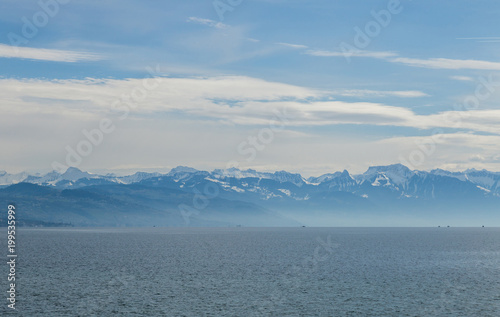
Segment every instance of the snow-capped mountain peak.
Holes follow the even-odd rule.
[[[271,179],[281,182],[289,182],[294,184],[300,187],[304,184],[305,184],[305,180],[300,174],[296,173],[292,173],[284,171],[278,171],[274,173],[273,172]]]
[[[242,178],[270,178],[272,174],[268,173],[258,172],[252,169],[242,170],[232,167],[234,168],[224,169],[215,169],[211,174],[215,177],[219,178],[224,177],[231,177],[239,179]]]
[[[132,175],[118,177],[112,174],[102,175],[88,173],[74,167],[69,168],[65,173],[61,174],[55,171],[43,175],[38,173],[26,173],[10,174],[4,171],[0,172],[0,185],[6,186],[23,182],[59,188],[77,188],[91,185],[108,184],[125,184],[140,183],[151,178],[153,183],[160,182],[172,182],[192,188],[204,180],[224,182],[230,188],[236,188],[250,192],[282,195],[284,191],[275,191],[279,189],[290,191],[290,197],[305,197],[313,187],[320,191],[337,191],[367,194],[372,187],[395,192],[401,192],[401,195],[424,195],[428,192],[423,189],[429,186],[448,184],[452,186],[460,186],[456,181],[460,181],[465,188],[470,185],[479,186],[484,194],[500,196],[500,173],[472,169],[462,172],[453,172],[437,169],[430,172],[420,171],[412,171],[405,166],[400,164],[385,166],[371,166],[364,174],[352,175],[346,170],[322,175],[318,177],[311,177],[306,180],[299,174],[285,171],[277,171],[273,173],[256,171],[252,169],[242,170],[236,168],[224,169],[217,169],[212,172],[202,171],[190,167],[180,166],[173,169],[167,174],[138,172]]]
[[[153,173],[141,172],[136,172],[135,174],[121,177],[116,177],[113,175],[109,175],[108,178],[113,179],[113,178],[117,179],[120,183],[126,184],[130,184],[140,182],[140,181],[154,177],[158,177],[162,176],[162,174],[157,172]]]
[[[382,179],[386,179],[385,183],[389,182],[397,186],[405,185],[410,177],[411,178],[415,173],[405,166],[401,164],[392,164],[394,165],[382,166],[374,166],[370,167],[366,172],[356,178],[362,182],[365,181],[369,181],[373,183],[379,184]]]
[[[87,172],[84,172],[77,168],[73,167],[69,167],[61,176],[62,181],[63,180],[72,181],[76,181],[83,178],[91,178],[95,175],[93,175]]]
[[[180,173],[194,173],[199,171],[197,169],[185,166],[178,166],[176,167],[171,169],[169,173],[166,175],[172,175]]]
[[[332,173],[324,174],[318,177],[310,177],[306,180],[309,182],[313,184],[319,184],[330,180],[340,176],[341,174],[341,172],[334,172],[336,173]]]

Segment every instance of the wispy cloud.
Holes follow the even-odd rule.
[[[148,163],[161,164],[154,158],[168,156],[170,161],[186,163],[186,157],[199,157],[193,151],[206,145],[206,138],[200,139],[199,130],[192,130],[193,125],[200,127],[209,138],[214,141],[203,156],[203,161],[189,161],[190,164],[225,164],[228,157],[235,155],[226,144],[237,144],[263,126],[268,126],[276,118],[276,113],[283,113],[286,119],[286,133],[294,133],[313,126],[357,125],[362,129],[367,126],[398,127],[430,130],[436,128],[450,129],[451,133],[469,131],[471,145],[477,141],[477,137],[485,134],[495,136],[492,142],[471,148],[467,153],[481,154],[498,153],[498,140],[500,136],[500,110],[449,111],[422,115],[407,108],[382,103],[339,100],[327,100],[331,97],[339,99],[346,94],[356,94],[360,99],[364,95],[394,95],[395,91],[375,92],[371,90],[328,91],[240,76],[219,76],[215,77],[163,78],[157,88],[149,91],[140,100],[130,99],[131,93],[144,85],[143,79],[92,79],[78,80],[0,79],[0,132],[8,133],[9,129],[17,129],[24,132],[16,135],[16,139],[6,138],[0,140],[0,146],[15,149],[17,155],[9,158],[8,165],[21,164],[14,157],[42,157],[48,165],[64,144],[74,144],[75,135],[81,135],[82,129],[93,129],[101,118],[119,118],[123,113],[123,109],[128,107],[130,114],[120,127],[120,133],[113,134],[120,152],[104,150],[107,154],[102,167],[130,163],[128,154],[131,147],[150,153]],[[353,148],[343,135],[336,136],[320,134],[321,144],[305,136],[298,137],[283,133],[281,137],[290,140],[273,146],[278,156],[298,148],[307,148],[316,153],[324,148],[335,148],[335,153],[339,153],[339,147],[331,145],[336,139],[346,152]],[[368,142],[362,137],[356,141],[360,152],[343,158],[346,164],[369,153],[381,153],[389,159],[396,157],[406,149],[410,152],[415,149],[415,145],[408,137],[381,147],[379,143]],[[416,96],[422,93],[403,91],[402,96]],[[436,155],[432,165],[447,160]],[[457,138],[457,149],[465,150],[462,142]],[[456,139],[441,138],[446,145]],[[58,127],[54,131],[66,131],[58,134],[46,126]],[[15,145],[21,142],[27,146],[21,148]],[[449,157],[456,158],[446,147]],[[324,153],[324,157],[331,157],[332,153]],[[152,148],[150,144],[163,144]]]
[[[476,60],[463,60],[457,59],[437,58],[423,59],[409,58],[400,57],[392,59],[388,60],[394,63],[401,63],[409,66],[416,67],[430,68],[441,69],[465,69],[488,70],[500,70],[500,62],[495,62]]]
[[[424,161],[422,169],[441,168],[451,170],[464,170],[470,168],[487,168],[493,170],[498,170],[500,166],[500,157],[498,153],[500,141],[500,136],[496,135],[486,135],[457,132],[455,133],[444,133],[436,134],[432,136],[398,136],[384,139],[374,142],[372,146],[378,146],[394,156],[402,156],[407,157],[413,153],[418,145],[434,146],[439,145],[436,151]]]
[[[450,76],[451,79],[461,81],[473,81],[475,80],[471,77],[467,76]]]
[[[366,51],[362,50],[345,52],[336,51],[316,50],[309,50],[305,53],[308,55],[322,57],[347,57],[345,56],[354,57],[361,57],[378,58],[382,58],[380,59],[398,56],[395,52],[373,51]]]
[[[397,53],[388,51],[372,51],[356,50],[343,52],[339,51],[309,50],[304,53],[311,56],[326,57],[363,57],[381,59],[389,62],[403,64],[407,66],[416,67],[440,69],[463,69],[486,70],[500,70],[500,62],[485,61],[481,60],[463,59],[433,58],[424,59],[401,57]]]
[[[216,21],[208,19],[195,17],[189,17],[186,22],[190,22],[200,24],[219,29],[224,29],[229,27],[229,26],[223,23]]]
[[[280,42],[275,44],[280,45],[296,49],[306,49],[309,47],[305,45],[295,44],[293,44]]]
[[[456,38],[459,40],[470,40],[478,42],[491,42],[495,43],[500,42],[500,37],[465,37],[463,38]]]
[[[336,91],[334,92],[336,95],[350,97],[366,98],[379,97],[393,97],[410,98],[425,97],[430,95],[420,91],[388,91],[366,90],[355,90],[348,90]]]
[[[330,97],[335,97],[337,92],[320,90],[241,76],[219,76],[221,77],[164,78],[158,88],[148,94],[147,98],[131,110],[131,114],[145,116],[152,115],[151,120],[159,113],[183,113],[196,120],[215,120],[232,124],[247,125],[258,125],[267,124],[277,110],[287,109],[289,126],[320,126],[344,124],[352,124],[409,127],[420,129],[443,128],[461,129],[500,134],[500,110],[449,111],[425,115],[420,115],[407,108],[372,102],[324,101]],[[83,115],[111,113],[117,111],[112,105],[117,96],[125,95],[143,83],[141,79],[109,79],[59,80],[55,81],[2,79],[0,83],[0,99],[5,100],[0,107],[3,114],[13,113],[52,114]],[[372,95],[408,97],[420,97],[426,94],[416,91],[389,91],[354,90],[342,92],[353,95]]]
[[[0,44],[0,58],[13,58],[37,60],[61,62],[72,62],[91,61],[95,61],[103,59],[101,55],[93,53],[63,50],[22,47],[11,46],[3,44]]]

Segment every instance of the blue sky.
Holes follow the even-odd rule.
[[[67,166],[68,147],[74,149],[87,138],[83,132],[98,128],[101,119],[111,120],[115,128],[74,165],[87,170],[136,170],[167,169],[179,165],[188,165],[204,169],[223,168],[229,165],[262,170],[284,169],[314,175],[344,169],[360,173],[371,165],[410,162],[414,169],[446,168],[451,169],[484,168],[500,171],[500,36],[498,19],[500,8],[498,1],[282,1],[278,0],[208,1],[40,1],[48,5],[45,11],[37,1],[9,1],[0,3],[0,43],[1,145],[5,152],[0,160],[0,168],[9,171],[32,170],[51,170],[55,161]],[[143,78],[162,77],[122,120],[118,115],[114,101],[144,85]],[[265,143],[252,145],[248,138],[264,136],[277,111],[287,112],[283,129],[274,131]],[[221,8],[231,8],[220,15],[213,4]],[[364,39],[363,45],[357,45],[356,37]],[[146,68],[155,70],[153,76]]]

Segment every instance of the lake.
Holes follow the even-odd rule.
[[[17,315],[30,316],[468,316],[500,316],[500,228],[111,228],[21,228],[17,230],[16,244],[18,257],[16,269]],[[0,268],[3,289],[8,290],[8,267],[5,262]],[[7,255],[7,234],[2,229],[1,250]],[[5,299],[0,310],[2,316],[9,310]]]

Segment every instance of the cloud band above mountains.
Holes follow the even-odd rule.
[[[0,107],[5,114],[16,113],[107,116],[127,107],[131,115],[152,116],[156,113],[183,113],[193,118],[215,120],[232,124],[247,125],[268,125],[276,111],[285,111],[288,126],[319,126],[343,124],[361,124],[406,127],[421,129],[442,128],[456,128],[491,133],[500,134],[500,109],[483,110],[478,107],[467,110],[453,109],[450,104],[450,110],[426,115],[417,114],[410,109],[376,102],[356,101],[345,101],[345,96],[363,98],[367,96],[416,97],[426,97],[425,93],[417,91],[378,91],[356,90],[334,91],[320,90],[240,76],[221,76],[215,77],[171,78],[163,77],[156,83],[153,78],[149,78],[152,89],[143,88],[147,79],[122,79],[48,80],[32,79],[28,80],[8,79],[0,79],[0,96],[4,102]]]

